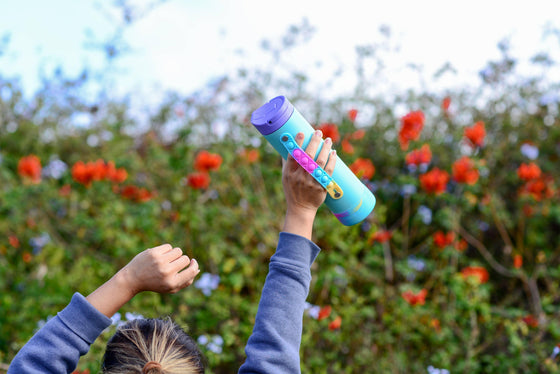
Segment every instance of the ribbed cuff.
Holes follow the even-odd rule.
[[[67,326],[75,333],[91,345],[103,331],[106,328],[111,324],[111,320],[96,309],[88,302],[84,296],[79,293],[75,293],[67,307],[58,313],[58,316],[66,326]]]
[[[316,244],[304,237],[294,234],[285,232],[281,232],[280,234],[275,256],[292,260],[301,263],[306,266],[310,267],[320,252],[320,248]]]

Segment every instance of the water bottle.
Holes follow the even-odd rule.
[[[253,112],[251,118],[251,122],[285,160],[289,154],[327,190],[327,196],[325,202],[328,207],[341,223],[348,226],[354,225],[365,219],[373,210],[376,200],[373,194],[356,176],[341,159],[337,156],[335,167],[332,177],[327,174],[303,151],[307,146],[315,130],[284,96],[277,96]],[[295,137],[298,132],[302,132],[305,137],[301,149],[295,142]],[[322,140],[316,155],[324,144]]]

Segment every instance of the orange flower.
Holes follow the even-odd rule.
[[[195,189],[206,189],[209,185],[210,181],[210,177],[208,173],[202,172],[198,172],[196,173],[192,173],[187,176],[187,184],[191,187]]]
[[[412,140],[417,140],[419,137],[424,125],[424,114],[420,111],[415,111],[408,114],[401,118],[401,127],[398,136],[402,151],[408,149],[409,143]]]
[[[428,144],[424,144],[420,149],[414,150],[407,154],[405,161],[407,165],[413,164],[417,166],[421,164],[429,164],[432,157],[432,153],[430,148]]]
[[[325,138],[330,137],[334,144],[340,140],[340,137],[337,125],[333,123],[323,123],[316,129],[322,131],[324,139]]]
[[[464,156],[455,162],[452,167],[453,177],[458,183],[465,183],[471,185],[475,184],[479,177],[479,171],[475,168],[473,160],[466,156]]]
[[[322,307],[319,312],[317,318],[319,321],[329,317],[332,311],[332,307],[329,305]]]
[[[354,154],[354,150],[355,151],[353,146],[346,137],[342,142],[341,144],[342,146],[342,151],[350,155]]]
[[[439,332],[441,329],[441,325],[439,319],[432,318],[430,323],[433,328],[437,331]]]
[[[430,171],[424,174],[420,175],[419,179],[422,187],[427,193],[442,194],[446,189],[446,187],[449,180],[449,174],[445,171],[443,171],[437,168],[435,168]]]
[[[340,316],[337,316],[334,320],[329,323],[328,327],[331,331],[340,329],[342,320]]]
[[[20,247],[20,243],[18,237],[14,235],[10,235],[8,239],[11,246],[16,249]]]
[[[40,160],[37,156],[33,155],[28,155],[20,159],[18,163],[18,173],[24,180],[29,181],[35,184],[39,183],[41,180],[41,173],[42,169]]]
[[[485,125],[483,121],[477,121],[473,126],[465,128],[464,133],[464,137],[468,139],[473,147],[474,146],[482,147],[486,133],[485,129]]]
[[[541,170],[539,166],[532,162],[527,164],[526,163],[522,163],[517,170],[517,173],[519,178],[525,181],[533,180],[539,178],[541,175]]]
[[[197,154],[195,159],[194,168],[200,172],[207,172],[211,170],[218,170],[222,163],[222,158],[220,155],[211,153],[205,150],[203,150]]]
[[[22,260],[26,263],[32,262],[31,261],[33,257],[28,251],[24,251],[22,255]]]
[[[363,158],[358,158],[349,166],[350,170],[356,175],[361,178],[368,180],[372,178],[375,173],[375,168],[371,160]]]
[[[438,247],[442,249],[450,245],[454,242],[455,238],[455,233],[453,232],[449,232],[445,234],[443,231],[438,231],[434,233],[433,238],[434,244]]]
[[[247,163],[252,164],[258,161],[260,157],[260,154],[258,149],[254,149],[246,150],[248,149],[243,149],[240,154],[241,158],[247,162]]]
[[[442,101],[442,109],[446,112],[448,112],[451,102],[451,98],[448,96],[446,96]]]
[[[358,112],[358,110],[356,109],[350,109],[347,114],[350,121],[354,122],[357,116]]]
[[[486,283],[489,279],[489,275],[488,271],[484,268],[479,266],[469,266],[461,270],[461,274],[462,274],[464,278],[471,277],[475,277],[481,284]]]
[[[514,257],[513,262],[514,268],[518,269],[522,267],[523,261],[523,257],[519,254],[515,254]]]
[[[413,306],[418,305],[424,305],[425,303],[425,299],[427,295],[427,289],[423,289],[417,293],[416,294],[409,290],[402,293],[401,295],[405,300],[408,303]]]

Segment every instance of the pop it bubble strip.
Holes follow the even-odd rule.
[[[334,199],[339,199],[343,196],[343,192],[340,187],[327,172],[316,163],[296,142],[292,135],[288,133],[286,133],[281,136],[282,143],[291,156],[319,183],[326,189],[328,194]]]

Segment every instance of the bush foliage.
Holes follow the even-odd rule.
[[[211,373],[234,373],[244,360],[244,347],[251,332],[260,294],[283,220],[284,203],[281,182],[281,159],[249,124],[250,113],[276,94],[285,94],[308,120],[334,138],[339,154],[375,193],[378,202],[371,216],[358,226],[344,227],[324,207],[319,210],[313,239],[323,249],[312,270],[313,278],[304,323],[301,353],[303,373],[434,372],[439,368],[464,373],[559,372],[556,347],[560,342],[560,318],[557,306],[560,296],[560,221],[559,180],[560,134],[558,83],[545,79],[555,63],[542,55],[532,61],[537,73],[527,78],[516,70],[516,62],[502,45],[502,59],[487,64],[477,87],[444,92],[409,92],[391,97],[369,91],[378,78],[358,69],[360,83],[352,93],[328,99],[315,94],[304,74],[279,63],[267,70],[247,69],[218,81],[187,97],[170,93],[156,110],[144,114],[150,125],[143,127],[126,99],[85,100],[88,77],[68,78],[62,72],[50,78],[41,91],[26,99],[17,80],[0,76],[0,362],[7,363],[44,321],[65,306],[74,292],[90,293],[141,250],[168,241],[199,261],[205,279],[176,295],[140,294],[122,310],[120,318],[171,316],[197,338],[208,360]],[[111,327],[80,362],[78,370],[97,372],[104,345],[115,327]],[[373,65],[371,49],[358,50],[361,68]],[[283,52],[271,51],[275,59]]]

